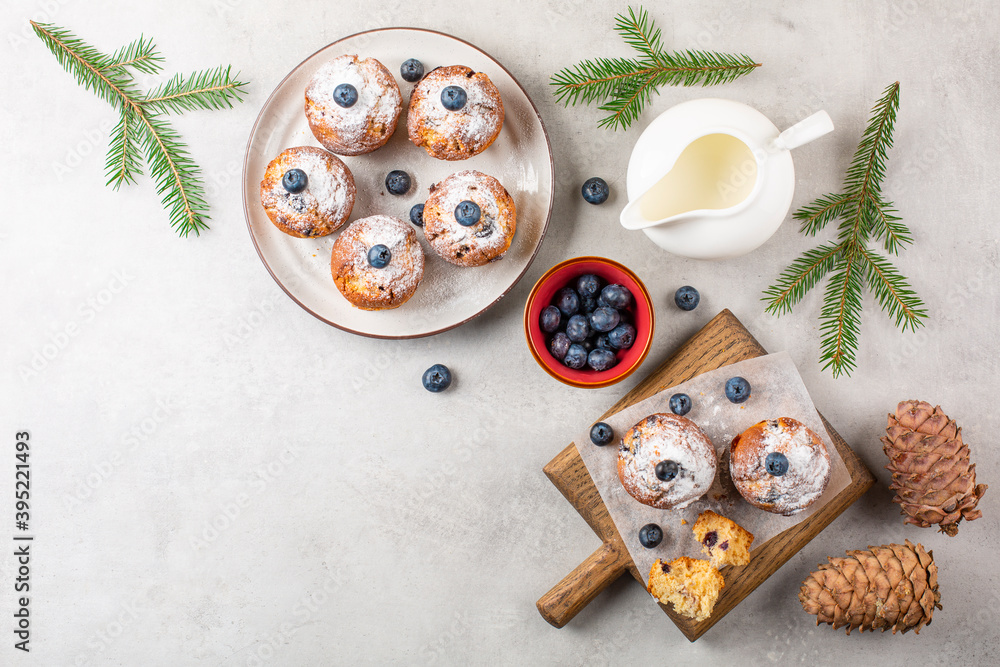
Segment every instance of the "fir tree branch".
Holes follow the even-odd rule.
[[[847,212],[849,205],[854,199],[853,195],[838,194],[824,196],[797,210],[793,215],[793,219],[801,221],[800,231],[806,235],[813,236],[824,228],[831,220],[841,217]]]
[[[616,16],[615,29],[626,43],[641,53],[652,63],[661,64],[659,58],[662,52],[661,29],[654,29],[654,24],[649,19],[648,12],[640,6],[638,13],[630,6],[628,10],[629,16],[622,14]]]
[[[137,176],[143,173],[139,160],[139,131],[137,113],[126,107],[121,110],[119,122],[112,131],[105,171],[108,179],[107,184],[116,190],[124,183],[134,183]]]
[[[866,248],[862,248],[866,264],[869,290],[874,294],[881,307],[894,321],[895,326],[903,331],[909,330],[913,331],[924,324],[927,314],[926,308],[902,274],[885,258]]]
[[[857,194],[862,200],[881,190],[881,185],[884,178],[888,150],[892,145],[892,135],[899,102],[899,82],[897,81],[886,88],[882,97],[872,109],[872,117],[864,133],[845,177],[845,192]]]
[[[644,9],[635,10],[630,7],[627,14],[617,15],[615,28],[625,41],[639,53],[639,58],[597,58],[584,61],[555,73],[550,80],[557,101],[569,106],[582,102],[599,104],[599,109],[610,113],[598,123],[602,127],[627,129],[649,103],[653,93],[663,86],[708,86],[728,83],[751,72],[761,65],[748,56],[693,50],[669,52],[663,50],[661,31],[655,27]]]
[[[807,251],[792,263],[780,276],[776,285],[765,291],[763,300],[769,303],[765,312],[776,314],[790,313],[793,306],[827,274],[832,270],[842,249],[839,244],[828,243]]]
[[[846,249],[837,266],[838,272],[830,279],[824,297],[824,305],[820,315],[821,349],[821,359],[825,361],[823,370],[832,367],[834,378],[844,373],[848,375],[856,368],[856,353],[860,328],[860,317],[862,306],[861,254],[855,245]]]
[[[885,258],[870,249],[868,243],[880,239],[888,253],[896,254],[913,241],[910,231],[901,221],[893,204],[882,199],[881,191],[899,100],[899,86],[897,82],[887,87],[877,103],[847,172],[844,193],[825,195],[796,211],[793,217],[801,222],[801,232],[814,236],[832,220],[839,219],[836,242],[823,244],[801,255],[779,277],[775,284],[764,291],[762,300],[768,303],[766,311],[779,315],[791,312],[792,307],[830,271],[835,271],[825,290],[821,315],[821,361],[824,369],[831,368],[834,376],[851,373],[856,367],[856,353],[861,323],[861,294],[864,287],[873,293],[880,306],[903,332],[922,325],[927,313],[923,303],[904,276]]]
[[[143,35],[137,40],[121,48],[112,55],[102,67],[102,71],[108,72],[116,69],[126,71],[130,68],[148,74],[156,74],[162,70],[164,58],[158,53],[152,39],[145,39]]]
[[[182,113],[189,110],[203,109],[213,110],[233,107],[233,100],[240,102],[246,93],[246,83],[231,76],[231,67],[221,67],[194,73],[185,79],[182,75],[175,75],[167,82],[149,93],[139,101],[143,106],[161,113]]]
[[[192,232],[200,236],[200,231],[208,228],[207,204],[204,199],[204,189],[199,168],[190,157],[185,146],[169,123],[155,115],[139,114],[142,125],[142,138],[151,177],[156,181],[157,194],[163,195],[162,202],[169,209],[170,223],[183,238]]]
[[[133,72],[156,73],[162,68],[162,59],[151,39],[140,38],[108,56],[76,37],[66,29],[31,21],[32,28],[61,64],[86,88],[94,91],[121,113],[119,122],[113,130],[105,167],[108,185],[118,190],[122,183],[133,183],[142,170],[140,160],[144,154],[150,172],[172,225],[182,237],[207,229],[208,210],[201,173],[174,129],[161,115],[195,109],[231,108],[234,102],[242,101],[247,84],[232,76],[230,67],[223,67],[197,72],[186,78],[178,74],[149,94],[143,94],[134,83]]]

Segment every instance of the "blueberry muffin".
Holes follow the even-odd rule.
[[[383,215],[376,215],[352,222],[334,243],[331,258],[331,271],[336,285],[345,298],[355,306],[365,310],[383,310],[399,307],[413,295],[423,276],[424,258],[420,244],[411,226],[396,218]]]
[[[453,174],[440,183],[433,186],[423,209],[424,230],[426,238],[433,250],[449,263],[464,267],[476,267],[501,259],[509,248],[516,230],[516,211],[512,197],[496,178],[477,171],[467,170]]]
[[[284,151],[270,162],[260,185],[261,204],[276,227],[287,234],[301,238],[310,238],[328,235],[340,227],[349,218],[355,201],[356,191],[354,180],[350,171],[340,159],[325,150],[314,147],[294,147]]]
[[[749,563],[750,559],[749,550],[755,536],[731,520],[707,509],[700,514],[692,529],[696,537],[701,544],[703,552],[708,555],[713,566],[719,568],[725,565],[743,566]]]
[[[668,563],[657,559],[650,570],[647,588],[648,592],[662,604],[671,603],[677,614],[699,621],[708,619],[725,584],[724,578],[720,573],[709,561],[684,557],[680,557]]]
[[[305,114],[311,130],[318,141],[329,151],[342,155],[353,156],[372,152],[385,144],[395,131],[402,106],[402,97],[394,77],[380,62],[372,58],[360,59],[355,55],[345,55],[336,58],[322,66],[313,76],[305,91]]]
[[[825,445],[818,435],[797,420],[789,418],[761,421],[732,440],[730,452],[730,471],[733,482],[739,492],[748,502],[762,510],[787,516],[800,512],[816,501],[825,491],[831,475],[831,459]]]
[[[712,442],[693,421],[681,416],[658,412],[643,419],[626,432],[620,443],[617,471],[621,482],[626,491],[638,501],[658,509],[682,509],[706,493],[716,476],[717,458]]]
[[[414,89],[410,101],[407,119],[408,136],[411,142],[422,147],[434,158],[446,160],[463,160],[482,152],[491,145],[501,131],[504,118],[504,110],[499,91],[486,74],[476,72],[465,66],[455,65],[433,69]]]

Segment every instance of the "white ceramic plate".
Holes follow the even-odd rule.
[[[390,28],[355,34],[333,43],[310,56],[285,77],[265,103],[251,133],[244,162],[244,208],[250,234],[263,263],[278,284],[299,305],[318,318],[350,333],[381,338],[412,338],[432,335],[456,327],[479,315],[502,298],[526,272],[545,235],[553,203],[553,174],[551,146],[538,112],[518,81],[492,57],[470,44],[452,36],[422,29]],[[299,239],[284,234],[271,223],[259,201],[259,184],[270,160],[286,148],[305,145],[320,146],[309,129],[304,113],[304,91],[313,73],[328,60],[346,54],[377,58],[395,76],[403,94],[404,106],[396,131],[386,146],[366,155],[342,158],[353,173],[358,193],[350,221],[376,214],[389,214],[408,222],[409,208],[426,200],[430,186],[455,172],[472,168],[496,177],[514,197],[518,227],[510,249],[502,259],[483,267],[467,268],[450,265],[435,254],[417,229],[426,257],[424,277],[414,296],[398,309],[370,312],[355,308],[338,292],[329,270],[332,243],[346,225],[332,235],[317,239]],[[438,161],[407,140],[406,103],[415,84],[404,82],[398,73],[402,61],[412,57],[422,61],[427,72],[438,66],[465,65],[487,74],[500,91],[505,109],[504,127],[495,142],[481,154],[464,161]],[[383,185],[386,174],[395,168],[408,171],[414,184],[406,196],[390,196]]]

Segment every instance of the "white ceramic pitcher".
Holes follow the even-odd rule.
[[[639,137],[629,161],[627,179],[628,203],[619,216],[623,228],[642,231],[659,246],[675,254],[698,259],[720,259],[745,254],[760,246],[777,230],[789,210],[796,180],[790,150],[833,131],[833,124],[826,111],[819,111],[782,132],[757,109],[727,99],[699,99],[676,105],[657,117]]]

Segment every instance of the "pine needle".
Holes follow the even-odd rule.
[[[200,109],[223,109],[243,100],[247,84],[231,74],[231,67],[219,67],[195,73],[187,77],[176,75],[149,93],[140,92],[134,80],[134,73],[155,74],[161,72],[163,60],[152,40],[143,36],[109,55],[104,54],[63,28],[31,21],[33,30],[55,56],[58,62],[87,89],[93,91],[119,111],[119,122],[112,131],[105,169],[107,184],[117,190],[123,184],[132,184],[143,172],[141,163],[144,158],[173,228],[182,236],[197,235],[208,226],[209,215],[200,168],[195,164],[179,135],[162,115]]]
[[[821,360],[824,369],[831,368],[834,376],[849,375],[856,367],[856,354],[860,332],[863,288],[867,287],[881,307],[903,332],[923,325],[927,315],[926,308],[907,280],[890,261],[870,248],[869,242],[880,241],[887,252],[897,254],[914,240],[908,228],[902,223],[894,204],[883,199],[881,193],[899,100],[899,85],[897,81],[888,87],[872,110],[872,114],[846,175],[843,193],[825,195],[796,211],[793,217],[801,222],[801,232],[814,236],[833,220],[840,220],[836,241],[823,244],[801,255],[779,277],[775,285],[765,290],[762,299],[768,304],[765,311],[779,315],[785,314],[828,274],[833,272],[825,291],[821,315]]]
[[[627,129],[638,117],[662,86],[710,86],[728,83],[748,74],[761,65],[748,56],[693,50],[668,52],[663,49],[661,30],[655,27],[646,10],[628,7],[628,15],[620,14],[616,17],[615,29],[629,46],[638,52],[638,58],[593,58],[556,72],[550,79],[557,101],[569,107],[578,103],[599,103],[599,109],[609,114],[598,123],[602,127]]]

